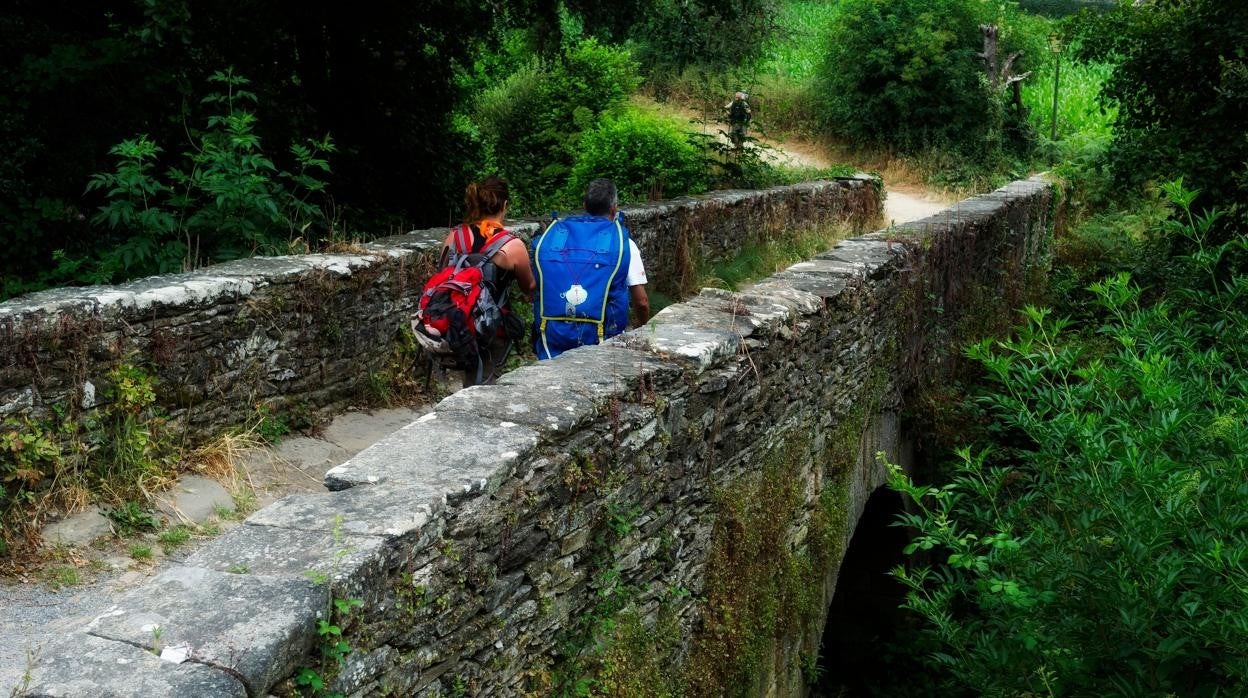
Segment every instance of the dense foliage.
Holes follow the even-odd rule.
[[[1243,201],[1248,191],[1248,14],[1239,0],[1165,0],[1134,6],[1124,5],[1105,15],[1087,15],[1073,28],[1084,56],[1116,65],[1104,86],[1104,98],[1118,109],[1117,127],[1110,155],[1116,177],[1125,185],[1137,185],[1149,179],[1178,176],[1205,192],[1206,202],[1226,206]]]
[[[577,159],[568,184],[568,200],[574,200],[595,177],[607,177],[622,184],[620,191],[621,199],[633,201],[675,197],[704,190],[707,170],[703,151],[692,142],[683,125],[672,120],[635,110],[630,110],[606,118],[593,130],[586,133],[580,140]]]
[[[1003,96],[991,90],[984,80],[984,67],[979,55],[984,45],[980,25],[992,22],[1008,26],[1002,37],[1001,61],[1021,41],[1033,38],[1026,32],[1011,32],[1006,21],[1011,15],[994,16],[984,4],[959,0],[845,0],[827,38],[826,65],[816,91],[829,131],[857,142],[888,146],[911,153],[934,148],[956,150],[978,160],[991,157],[1003,147],[1006,118]],[[1027,57],[1039,53],[1035,48],[1023,54]],[[1021,70],[1027,59],[1016,65]]]
[[[451,77],[454,65],[468,60],[469,40],[490,30],[492,9],[475,1],[441,0],[415,5],[394,2],[297,7],[267,2],[203,6],[182,0],[73,4],[20,1],[8,5],[0,22],[0,147],[6,155],[0,166],[0,244],[8,251],[0,264],[5,293],[20,291],[51,265],[57,249],[70,257],[90,257],[123,241],[123,234],[92,226],[90,219],[107,194],[104,189],[82,194],[90,175],[114,169],[108,151],[120,142],[142,132],[164,149],[150,163],[153,172],[163,172],[195,139],[202,122],[198,102],[212,74],[232,66],[252,81],[256,134],[263,143],[284,144],[331,135],[338,146],[330,186],[339,209],[376,221],[390,215],[419,220],[444,218],[447,202],[459,198],[461,162],[471,159],[449,124],[457,94]],[[299,165],[290,156],[274,158],[276,167],[295,172]]]
[[[722,71],[759,58],[776,28],[777,0],[654,0],[643,14],[634,31],[639,57],[650,68],[668,72],[677,72],[693,64]]]
[[[8,252],[0,263],[0,298],[49,285],[117,279],[281,247],[290,241],[312,245],[342,231],[376,233],[400,223],[437,226],[455,214],[466,181],[496,168],[516,178],[521,203],[546,205],[561,192],[574,165],[578,134],[596,128],[599,115],[634,91],[640,78],[631,54],[643,57],[649,70],[699,63],[721,66],[753,57],[771,29],[771,0],[719,2],[505,0],[496,4],[448,0],[297,7],[279,3],[192,3],[187,0],[131,0],[74,5],[18,0],[0,16],[0,192],[0,243]],[[250,80],[246,113],[250,155],[265,162],[237,162],[265,179],[259,197],[273,203],[241,203],[254,194],[239,176],[221,184],[226,197],[252,209],[234,229],[197,247],[184,226],[208,225],[208,209],[196,202],[175,203],[173,191],[207,194],[205,178],[191,184],[175,181],[171,168],[192,179],[204,170],[194,157],[214,128],[237,128],[207,119],[229,114],[199,100],[213,89],[211,75],[231,71]],[[146,186],[167,199],[159,210],[127,218],[124,210]],[[301,176],[318,169],[314,196],[282,174]],[[308,143],[337,146],[329,158]],[[182,241],[166,249],[154,249],[165,237]],[[144,184],[90,178],[122,176]],[[287,147],[311,148],[305,157]]]
[[[163,179],[154,169],[162,149],[144,135],[123,141],[109,151],[119,160],[115,170],[92,176],[86,191],[105,191],[108,201],[91,220],[120,236],[118,245],[97,250],[95,259],[59,255],[59,264],[53,273],[103,283],[140,274],[177,271],[198,266],[203,260],[228,259],[256,253],[279,253],[296,244],[309,227],[320,221],[320,209],[308,200],[324,190],[329,166],[323,156],[335,150],[329,138],[289,146],[296,171],[279,170],[261,148],[253,112],[256,96],[246,88],[247,79],[229,73],[216,73],[208,79],[222,89],[201,100],[218,112],[209,116],[203,129],[194,131],[181,167],[172,165]]]
[[[919,532],[909,551],[928,551],[936,563],[895,572],[912,589],[906,605],[924,616],[940,648],[932,660],[959,686],[990,695],[1237,695],[1248,687],[1248,665],[1241,644],[1248,627],[1248,511],[1241,505],[1248,493],[1248,434],[1241,425],[1248,406],[1248,276],[1218,274],[1223,255],[1244,245],[1242,239],[1214,245],[1211,235],[1218,213],[1198,215],[1191,208],[1195,194],[1176,184],[1166,188],[1179,213],[1164,232],[1187,238],[1195,252],[1172,260],[1175,273],[1163,295],[1149,302],[1127,273],[1119,273],[1091,286],[1101,310],[1101,327],[1080,331],[1048,310],[1029,309],[1014,338],[972,346],[970,356],[982,363],[996,386],[981,398],[995,420],[988,437],[995,450],[963,450],[952,479],[936,486],[916,486],[898,473],[892,484],[912,499],[916,510],[902,519]]]
[[[573,43],[555,59],[548,62],[534,60],[519,67],[504,79],[476,94],[473,121],[477,124],[484,147],[485,156],[478,169],[483,172],[499,172],[511,183],[516,194],[513,209],[533,212],[558,202],[580,151],[579,142],[582,133],[595,128],[603,114],[621,106],[640,82],[638,70],[627,51],[587,39]]]

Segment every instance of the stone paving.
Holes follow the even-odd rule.
[[[21,684],[29,659],[48,641],[100,617],[142,583],[153,578],[159,580],[166,569],[184,561],[204,540],[198,539],[165,554],[153,534],[121,545],[110,540],[113,533],[109,520],[94,507],[44,529],[45,540],[62,543],[84,582],[54,590],[41,580],[31,579],[24,583],[0,582],[0,626],[6,630],[6,641],[0,644],[0,696],[8,696]],[[323,479],[327,471],[430,411],[425,407],[346,412],[336,418],[317,435],[285,438],[276,447],[253,452],[241,466],[240,481],[250,483],[258,509],[288,494],[324,491]],[[240,524],[236,521],[219,515],[235,507],[235,499],[221,483],[196,475],[186,475],[159,497],[159,513],[171,524],[182,523],[213,526],[224,532]],[[127,554],[124,546],[137,543],[152,548],[151,561],[136,561]],[[132,628],[118,628],[120,634],[139,632]]]

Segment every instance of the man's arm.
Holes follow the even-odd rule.
[[[635,318],[634,327],[644,325],[650,318],[650,306],[645,287],[648,281],[640,251],[635,242],[629,239],[630,259],[626,282],[629,288],[630,306]]]
[[[650,318],[650,306],[645,286],[645,284],[640,284],[629,287],[630,301],[630,306],[634,314],[634,326],[638,327],[647,323]]]

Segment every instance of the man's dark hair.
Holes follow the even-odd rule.
[[[590,182],[587,188],[584,199],[584,206],[587,213],[596,216],[605,216],[609,214],[612,208],[618,206],[618,194],[616,186],[607,178],[599,178]]]

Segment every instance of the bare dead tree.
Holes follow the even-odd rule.
[[[1012,101],[1020,116],[1025,114],[1021,93],[1021,83],[1031,75],[1030,71],[1018,75],[1014,74],[1014,65],[1018,58],[1022,56],[1022,51],[1013,52],[1002,63],[1000,59],[999,44],[1000,27],[994,24],[979,25],[983,35],[984,47],[979,56],[983,61],[989,84],[994,94],[1010,89],[1012,93]]]

